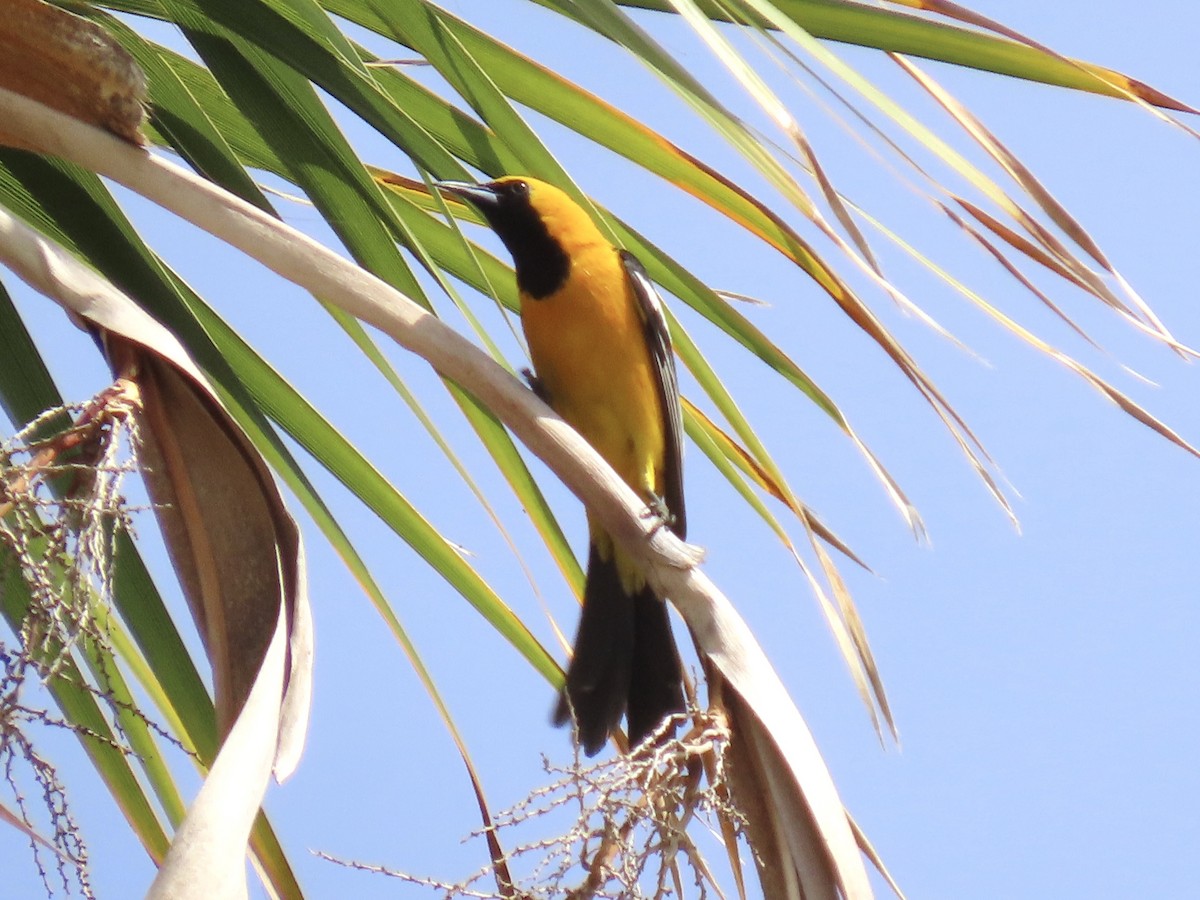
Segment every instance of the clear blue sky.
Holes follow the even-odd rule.
[[[795,488],[879,574],[842,567],[864,617],[902,734],[902,749],[881,749],[807,588],[780,545],[748,516],[696,451],[688,455],[689,536],[709,549],[706,569],[750,621],[810,724],[845,800],[911,898],[1181,897],[1196,892],[1200,738],[1200,606],[1196,603],[1200,462],[1129,419],[1065,369],[1012,338],[869,233],[889,275],[988,362],[973,360],[871,292],[872,304],[976,430],[1017,491],[1018,536],[917,395],[872,345],[799,272],[626,163],[602,158],[552,127],[548,139],[583,186],[713,285],[761,297],[770,306],[746,309],[835,399],[923,512],[933,547],[917,547],[853,448],[807,401],[775,384],[763,391],[763,370],[689,313],[681,315],[785,468]],[[468,785],[443,726],[377,616],[313,529],[306,527],[318,645],[314,715],[307,754],[294,780],[268,794],[267,807],[312,897],[431,897],[417,888],[335,867],[306,854],[312,849],[456,881],[484,862],[483,845],[458,843],[478,822]],[[1200,228],[1200,145],[1130,105],[929,65],[1078,217],[1185,344],[1200,345],[1193,267]],[[381,380],[336,337],[311,299],[230,258],[191,229],[131,201],[170,261],[383,468],[552,646],[540,604],[503,541]],[[567,759],[567,735],[550,727],[551,690],[446,586],[314,467],[314,475],[361,546],[441,684],[473,751],[494,807],[509,806],[541,782],[540,753]],[[1055,296],[1113,355],[1088,349],[980,251],[868,161],[783,78],[776,77],[838,185],[1016,318],[1114,383],[1200,444],[1200,380],[1196,369],[1121,324],[1094,300],[1054,285]],[[1200,101],[1194,46],[1200,14],[1182,2],[990,2],[970,5],[1064,52],[1117,68],[1195,104]],[[595,40],[585,52],[554,37],[553,17],[524,3],[455,1],[446,7],[500,33],[738,177],[745,171],[667,92]],[[70,744],[54,744],[89,842],[99,896],[133,896],[152,873]],[[423,365],[393,351],[396,366],[435,401],[438,418],[511,526],[546,602],[571,632],[573,605],[515,506]],[[19,295],[69,397],[87,397],[104,382],[100,368],[79,363],[90,347],[47,303]],[[969,145],[907,86],[896,68],[860,50],[843,55],[931,118],[962,149]],[[0,828],[0,869],[14,898],[39,894],[16,834]],[[699,72],[713,69],[707,53],[677,29],[655,32]],[[582,516],[564,490],[549,489],[570,535],[582,539]],[[394,151],[354,126],[368,162],[399,167]],[[294,224],[316,229],[314,212],[279,203]],[[1159,386],[1129,378],[1114,360],[1128,364]],[[719,88],[732,104],[747,105],[735,88]]]

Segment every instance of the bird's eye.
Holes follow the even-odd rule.
[[[527,196],[529,193],[529,186],[527,182],[523,180],[518,180],[510,183],[510,191],[515,196]]]

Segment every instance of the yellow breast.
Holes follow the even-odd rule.
[[[561,289],[542,299],[522,298],[522,320],[532,360],[552,407],[586,439],[645,500],[659,493],[666,439],[655,374],[636,300],[616,250],[605,243],[573,249],[570,275]]]

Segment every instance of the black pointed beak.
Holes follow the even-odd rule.
[[[447,181],[439,181],[434,184],[439,190],[469,202],[486,215],[491,211],[498,209],[500,201],[499,195],[494,189],[486,185]]]

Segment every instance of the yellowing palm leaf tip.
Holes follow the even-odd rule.
[[[558,187],[531,178],[508,177],[482,185],[442,182],[438,187],[476,206],[512,254],[521,302],[523,327],[534,368],[530,386],[576,429],[681,539],[687,534],[682,482],[682,421],[674,359],[660,299],[637,258],[609,242],[586,212]],[[589,755],[598,752],[625,715],[633,745],[655,731],[665,717],[683,710],[682,670],[664,602],[654,594],[641,571],[589,512],[590,548],[582,612],[566,682],[553,718],[558,725],[574,719],[581,744]]]

